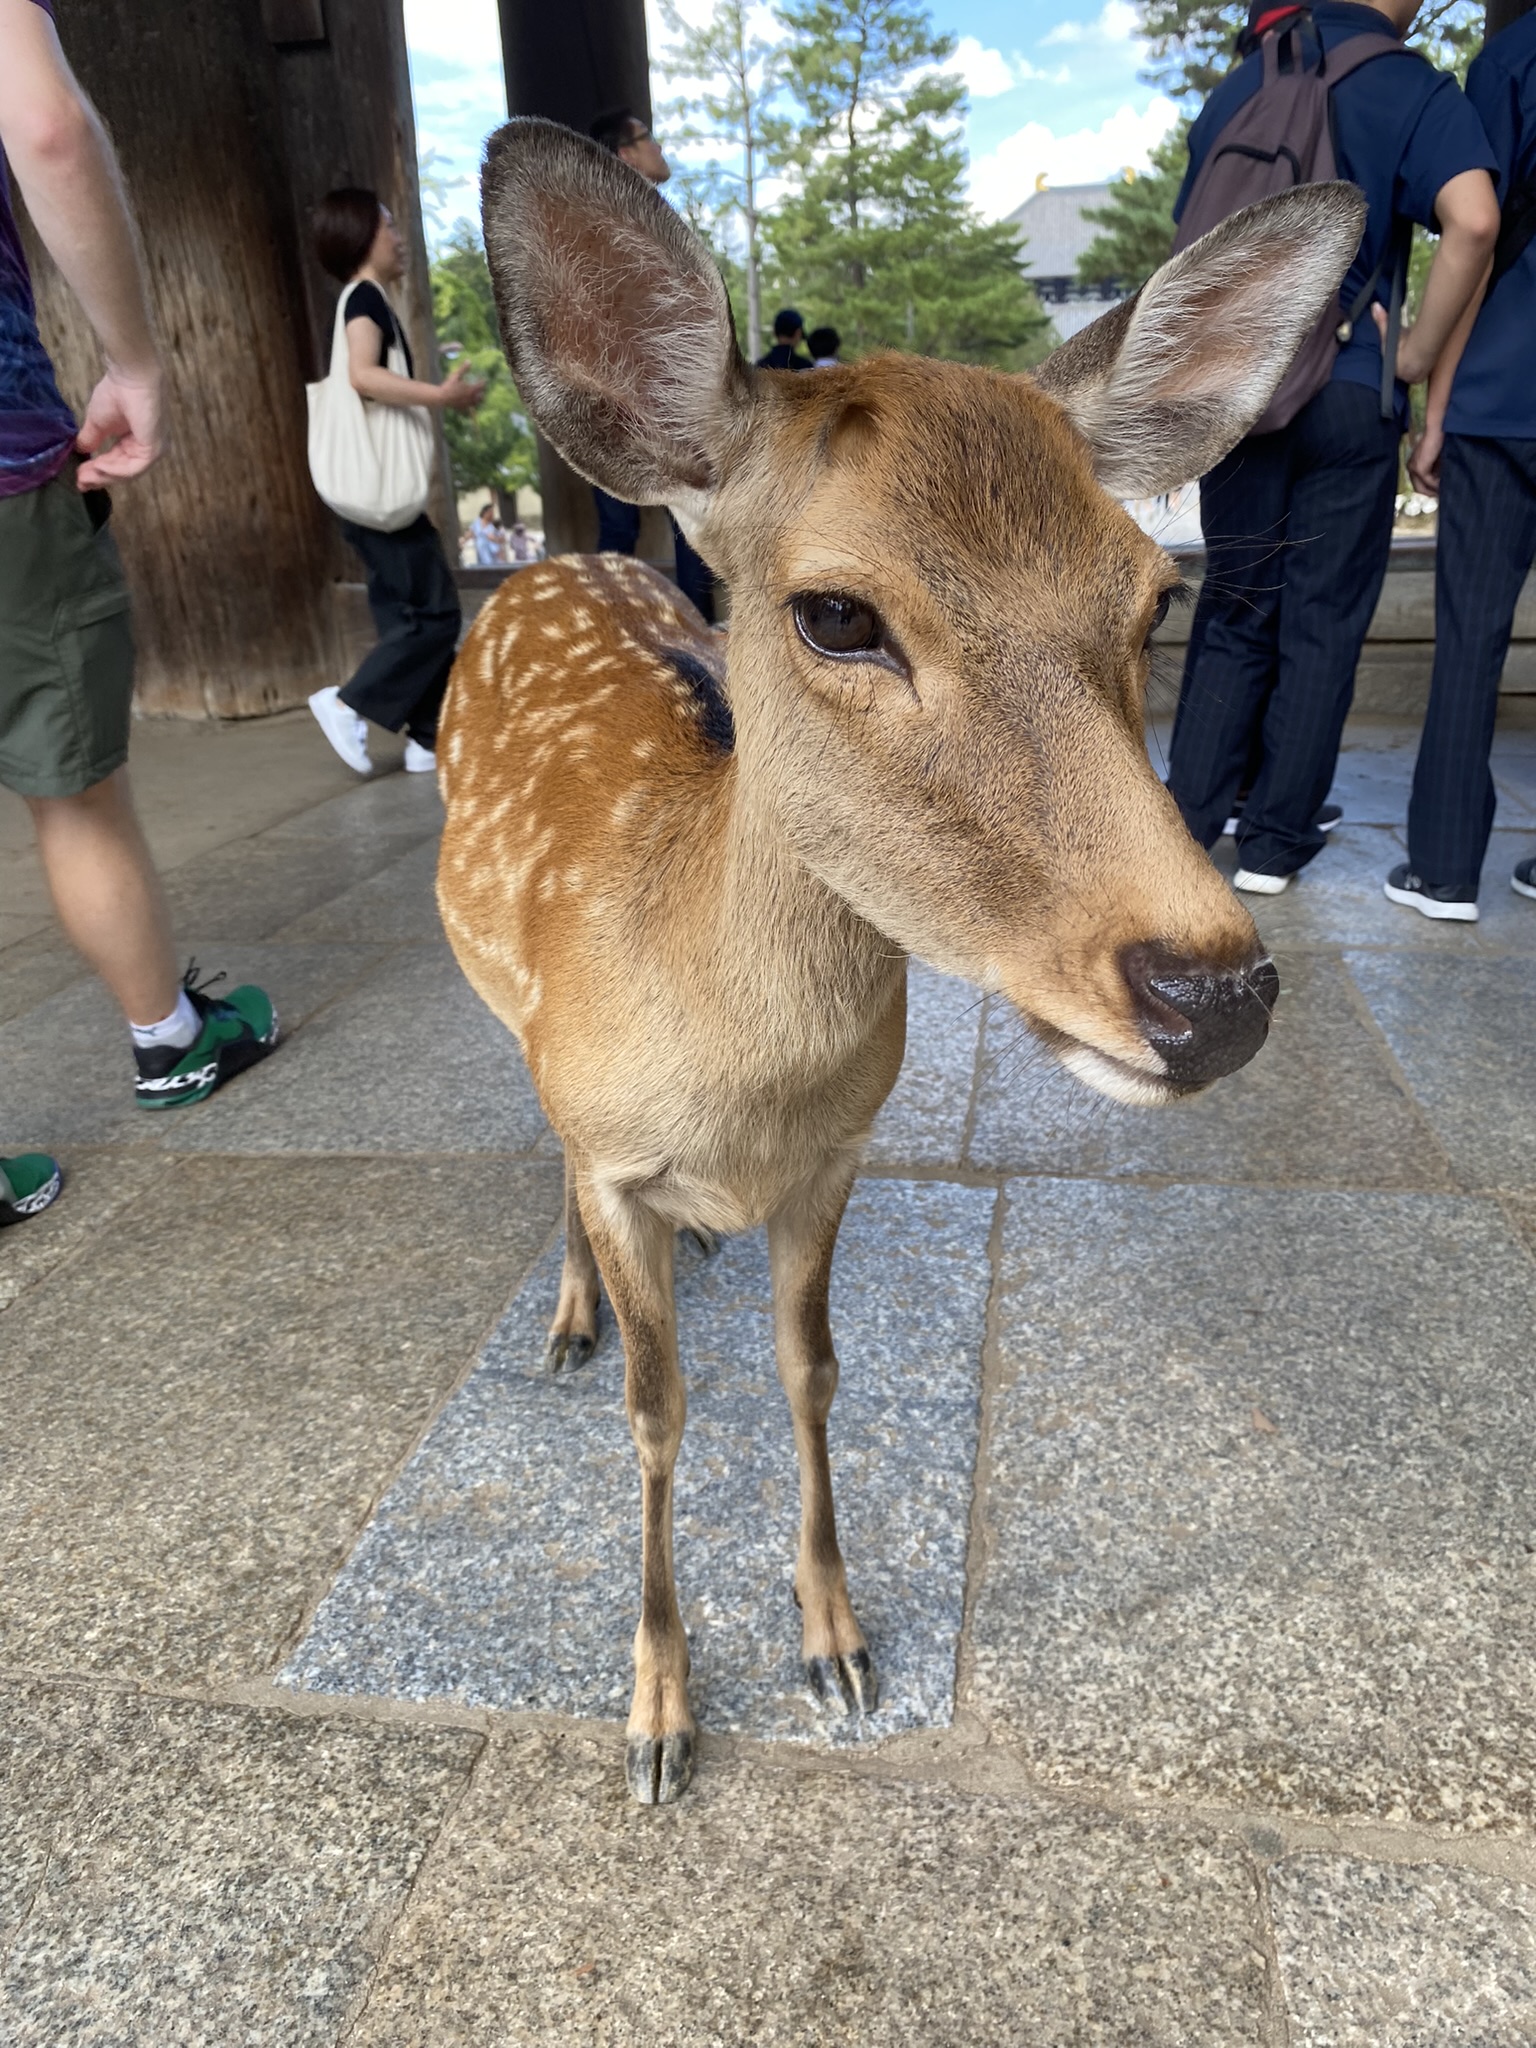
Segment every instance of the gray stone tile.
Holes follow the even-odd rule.
[[[120,1211],[146,1198],[174,1169],[164,1155],[151,1146],[71,1148],[61,1163],[64,1176],[63,1189],[50,1208],[20,1225],[0,1230],[0,1308],[7,1307],[66,1260],[94,1244]],[[7,1150],[21,1149],[8,1141]]]
[[[957,1165],[960,1159],[974,1081],[985,997],[976,987],[915,962],[909,967],[907,1045],[902,1071],[876,1122],[867,1156],[872,1164]]]
[[[367,879],[308,912],[283,929],[279,936],[285,941],[323,938],[358,941],[442,941],[443,929],[436,902],[435,885],[438,847],[435,837],[389,863]]]
[[[1523,2048],[1536,2038],[1536,1899],[1528,1888],[1458,1869],[1398,1867],[1307,1855],[1282,1862],[1270,1874],[1271,1905],[1293,2048],[1425,2048],[1428,2043],[1475,2043],[1477,2048]]]
[[[462,1790],[482,1739],[469,1732],[341,1723],[38,1685],[0,1687],[0,1984],[0,2029],[9,2048],[190,2048],[238,2042],[245,2048],[330,2048],[355,2012],[424,1856]]]
[[[838,1773],[788,1772],[709,1750],[679,1805],[643,1810],[626,1803],[617,1740],[542,1733],[516,1736],[484,1764],[393,1941],[350,2048],[537,2048],[578,2043],[616,2048],[815,2048],[847,2040],[878,2048],[993,2048],[993,2044],[1092,2044],[1092,2048],[1183,2048],[1268,2043],[1265,1965],[1251,1870],[1230,1846],[1205,1834],[1166,1832],[931,1786],[912,1787]]]
[[[861,1183],[848,1210],[834,1273],[832,1322],[844,1371],[830,1427],[840,1532],[855,1602],[882,1675],[882,1705],[868,1723],[828,1722],[803,1685],[791,1581],[798,1530],[797,1474],[788,1414],[774,1371],[767,1257],[761,1234],[731,1241],[707,1263],[684,1241],[679,1254],[679,1331],[690,1413],[676,1480],[677,1574],[693,1655],[691,1695],[702,1725],[776,1739],[856,1739],[950,1720],[972,1480],[993,1191],[890,1180]],[[556,1249],[520,1293],[473,1375],[387,1498],[284,1674],[285,1682],[331,1691],[390,1693],[603,1716],[627,1714],[638,1577],[638,1479],[624,1411],[622,1353],[611,1327],[587,1369],[551,1379],[539,1367],[560,1268]]]
[[[1501,1203],[1517,1230],[1523,1234],[1532,1251],[1536,1256],[1536,1194],[1523,1195],[1505,1195]]]
[[[176,934],[194,931],[224,941],[267,939],[310,910],[369,878],[383,861],[407,851],[414,842],[409,836],[329,838],[322,844],[271,832],[216,849],[163,876]]]
[[[0,1631],[11,1664],[186,1682],[257,1675],[272,1669],[328,1577],[347,1555],[385,1482],[410,1450],[554,1223],[561,1195],[558,1169],[507,1162],[191,1160],[119,1217],[98,1245],[4,1311],[0,1377],[6,1456],[0,1475]]]
[[[434,837],[441,831],[444,813],[435,775],[397,772],[377,775],[268,829],[262,839],[340,840],[354,845]]]
[[[1347,741],[1339,757],[1329,798],[1343,807],[1346,825],[1401,828],[1405,822],[1418,742],[1418,730],[1411,726],[1393,726],[1373,734],[1374,744],[1353,744]]]
[[[1509,754],[1493,763],[1498,808],[1496,815],[1501,826],[1530,833],[1536,830],[1536,754]]]
[[[1532,1021],[1536,1014],[1536,959],[1525,957],[1480,960],[1469,969],[1446,960],[1362,953],[1347,955],[1349,969],[1382,1029],[1419,1102],[1456,1169],[1470,1187],[1536,1188],[1536,1088],[1532,1084]]]
[[[1460,960],[1512,950],[1536,952],[1536,918],[1517,915],[1522,900],[1508,888],[1508,876],[1517,858],[1530,849],[1528,834],[1496,830],[1492,835],[1480,898],[1481,923],[1471,925],[1433,920],[1386,899],[1381,888],[1390,869],[1407,857],[1402,835],[1383,828],[1345,823],[1331,836],[1330,844],[1279,897],[1244,897],[1265,942],[1279,952],[1319,946],[1380,947],[1451,956]],[[1222,840],[1212,854],[1218,868],[1230,878],[1237,860],[1233,841]]]
[[[86,977],[89,971],[55,923],[49,921],[0,952],[0,1026],[20,1016],[68,986]]]
[[[1320,1814],[1347,1814],[1475,1828],[1528,1824],[1536,1812],[1536,1389],[1530,1370],[1536,1271],[1495,1203],[1458,1197],[1011,1182],[997,1328],[1002,1380],[992,1413],[985,1554],[970,1625],[969,1703],[1052,1781]]]
[[[150,1116],[134,1102],[132,1048],[122,1017],[103,985],[87,974],[0,1028],[0,1132],[27,1131],[27,1146],[57,1153],[74,1146],[119,1142],[141,1144],[193,1138],[200,1120],[240,1095],[259,1093],[277,1079],[276,1094],[283,1096],[283,1075],[294,1047],[282,1045],[269,1061],[238,1078],[208,1103]],[[297,1030],[314,1012],[363,975],[382,956],[379,947],[313,944],[274,946],[209,938],[186,943],[201,972],[223,971],[227,979],[213,993],[250,981],[266,988],[274,1000],[284,1035]]]
[[[1096,1176],[1159,1175],[1190,1180],[1443,1188],[1455,1185],[1445,1158],[1420,1113],[1402,1092],[1375,1036],[1355,1012],[1345,971],[1334,956],[1299,952],[1278,957],[1283,989],[1269,1039],[1252,1064],[1191,1100],[1152,1111],[1115,1105],[1074,1080],[1028,1038],[1016,1016],[996,1004],[989,1016],[982,1078],[969,1159],[977,1168]]]
[[[407,947],[391,956],[377,972],[319,1017],[276,1059],[177,1124],[166,1140],[178,1150],[317,1152],[528,1152],[548,1128],[515,1040],[468,986],[445,945]],[[330,944],[331,955],[348,949]]]

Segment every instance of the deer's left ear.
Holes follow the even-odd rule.
[[[1146,496],[1165,491],[1208,471],[1259,420],[1300,346],[1336,295],[1364,231],[1365,201],[1355,186],[1337,182],[1295,188],[1236,214],[1169,261],[1128,301],[1082,331],[1047,359],[1036,374],[1037,383],[1061,404],[1090,445],[1100,483],[1118,497]]]

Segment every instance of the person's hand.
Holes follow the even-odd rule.
[[[485,382],[474,378],[467,364],[461,363],[455,366],[440,388],[442,405],[447,408],[462,412],[471,412],[477,408],[485,394]]]
[[[75,448],[87,458],[76,471],[76,484],[82,492],[134,478],[149,468],[164,451],[165,437],[162,419],[163,379],[159,365],[131,372],[110,365],[91,395],[76,438]]]
[[[1434,366],[1432,361],[1421,361],[1414,326],[1406,324],[1400,325],[1396,361],[1394,368],[1396,378],[1410,386],[1425,382]],[[1371,308],[1385,350],[1389,324],[1387,310],[1377,301]]]
[[[1426,495],[1438,497],[1440,485],[1440,466],[1444,443],[1443,425],[1436,421],[1429,421],[1410,453],[1407,466],[1410,480],[1418,491]]]

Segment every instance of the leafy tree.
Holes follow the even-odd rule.
[[[508,492],[537,483],[537,456],[533,431],[524,413],[500,345],[490,278],[479,234],[470,223],[460,220],[431,264],[434,320],[440,343],[456,348],[488,386],[480,407],[472,414],[448,410],[442,415],[456,492],[484,489]]]
[[[1185,172],[1188,122],[1182,119],[1151,152],[1151,167],[1146,173],[1130,175],[1113,187],[1103,208],[1085,210],[1083,218],[1103,229],[1078,261],[1078,277],[1084,284],[1117,281],[1129,289],[1137,288],[1169,257],[1174,233],[1172,210]]]
[[[745,289],[747,354],[754,359],[760,351],[762,327],[762,182],[776,143],[782,143],[783,125],[770,111],[780,85],[784,53],[782,43],[766,39],[753,28],[760,11],[748,0],[715,0],[714,12],[702,26],[690,26],[672,0],[662,0],[662,17],[673,40],[658,62],[668,80],[694,83],[698,90],[680,97],[665,111],[685,117],[678,139],[725,145],[731,156],[730,165],[718,160],[685,173],[684,211],[717,247],[727,243],[732,216],[741,233],[745,260],[738,267]]]
[[[953,40],[935,33],[926,11],[904,7],[899,0],[785,0],[778,17],[790,35],[785,62],[786,86],[803,119],[783,132],[776,158],[791,187],[767,226],[780,289],[816,319],[837,325],[850,352],[893,346],[964,360],[1018,364],[1039,359],[1048,346],[1049,326],[1019,268],[1013,230],[981,221],[964,198],[965,158],[955,129],[966,98],[961,81],[934,68],[953,51]]]
[[[1234,41],[1247,22],[1248,9],[1242,0],[1139,0],[1141,31],[1150,45],[1151,61],[1144,76],[1177,101],[1204,97],[1231,67]],[[1420,11],[1407,41],[1438,65],[1452,70],[1462,79],[1482,40],[1484,9],[1481,0],[1430,0]]]

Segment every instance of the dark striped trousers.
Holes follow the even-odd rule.
[[[1213,846],[1251,768],[1255,772],[1237,838],[1243,867],[1283,875],[1303,868],[1326,842],[1313,823],[1331,784],[1361,648],[1382,587],[1389,555],[1398,471],[1398,427],[1380,417],[1377,391],[1336,380],[1323,387],[1284,430],[1248,438],[1201,480],[1201,514],[1208,564],[1192,630],[1171,749],[1169,784],[1192,835],[1204,846]]]
[[[1436,643],[1430,699],[1418,754],[1408,815],[1409,863],[1416,874],[1431,884],[1476,890],[1496,809],[1489,763],[1499,688],[1518,598],[1536,553],[1536,440],[1497,440],[1449,434],[1445,440],[1441,463],[1436,570]]]

